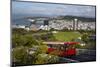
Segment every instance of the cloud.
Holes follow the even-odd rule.
[[[15,14],[37,14],[44,15],[42,14],[47,15],[54,15],[52,16],[57,15],[69,15],[84,16],[91,17],[95,17],[95,7],[91,6],[87,6],[75,5],[69,5],[57,4],[53,4],[41,3],[27,2],[12,2],[12,12]]]

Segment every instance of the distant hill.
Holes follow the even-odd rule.
[[[55,19],[63,19],[68,20],[72,20],[76,18],[81,21],[86,22],[96,22],[96,18],[91,18],[85,17],[73,16],[64,16],[52,17],[44,17],[40,16],[42,17],[27,17],[28,20],[29,18],[32,19],[41,18],[52,19],[50,20]]]
[[[96,22],[96,18],[92,18],[84,17],[72,16],[64,16],[63,19],[70,20],[72,20],[76,18],[81,21],[86,22]]]

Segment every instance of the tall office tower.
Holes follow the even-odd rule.
[[[73,22],[73,30],[77,30],[78,28],[78,19],[76,17]]]
[[[49,21],[48,20],[44,20],[44,26],[47,25],[49,25]]]
[[[73,19],[73,30],[75,30],[75,21]]]

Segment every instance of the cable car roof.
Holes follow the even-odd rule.
[[[47,44],[58,45],[56,44],[61,45],[75,45],[80,43],[78,42],[44,42],[42,43]]]
[[[64,42],[65,45],[69,44],[70,45],[75,45],[80,43],[78,42]]]

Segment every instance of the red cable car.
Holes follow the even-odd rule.
[[[75,45],[79,44],[79,42],[45,42],[47,43],[49,47],[47,53],[52,54],[58,55],[64,57],[66,57],[76,55],[76,50]]]

